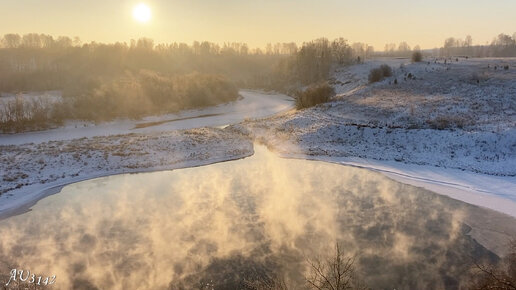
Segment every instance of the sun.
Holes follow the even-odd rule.
[[[148,22],[151,18],[151,10],[146,4],[142,3],[140,3],[133,8],[133,15],[134,19],[142,23],[144,23]]]

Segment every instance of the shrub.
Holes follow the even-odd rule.
[[[385,64],[384,64],[380,66],[380,68],[382,72],[384,77],[388,77],[392,76],[392,68],[389,66]]]
[[[423,57],[421,52],[419,51],[415,51],[414,53],[413,51],[412,58],[412,62],[421,62]]]
[[[473,123],[472,121],[468,122],[468,121],[465,117],[461,116],[438,116],[438,117],[426,121],[430,128],[438,130],[455,129],[460,128],[458,129],[462,129],[467,125],[472,125]]]
[[[5,133],[16,133],[20,132],[44,129],[59,125],[63,122],[61,111],[59,110],[62,106],[62,102],[51,102],[47,100],[39,99],[24,99],[23,97],[17,96],[16,98],[11,100],[0,102],[0,132]]]
[[[330,86],[327,82],[323,83],[317,84],[311,86],[302,92],[298,93],[296,100],[296,108],[301,109],[311,107],[323,103],[328,102],[335,93],[334,88]]]
[[[369,82],[372,83],[381,81],[384,77],[383,78],[383,73],[380,68],[375,68],[370,71],[368,78]]]
[[[392,76],[393,72],[391,67],[385,64],[384,64],[379,67],[371,70],[368,78],[370,83],[372,83],[377,82],[382,80],[386,77],[388,77]]]

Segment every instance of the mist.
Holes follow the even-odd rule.
[[[195,168],[145,174],[113,176],[69,185],[58,194],[40,201],[29,213],[0,222],[2,260],[12,267],[31,265],[31,272],[57,275],[57,287],[64,289],[87,283],[92,287],[117,289],[136,288],[155,288],[187,289],[210,282],[221,288],[240,287],[244,281],[251,281],[272,275],[284,277],[295,289],[305,288],[304,276],[308,270],[305,258],[310,257],[330,257],[335,242],[339,243],[347,255],[357,257],[357,271],[369,287],[380,288],[396,285],[401,288],[445,288],[463,285],[467,281],[470,258],[497,260],[496,256],[466,235],[470,228],[463,223],[469,209],[462,204],[415,187],[401,184],[371,171],[312,161],[282,159],[258,145],[255,156],[242,160]]]

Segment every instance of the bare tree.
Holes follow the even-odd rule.
[[[272,276],[270,277],[265,277],[259,280],[250,282],[248,281],[244,281],[244,283],[245,289],[256,290],[285,290],[294,289],[293,287],[289,287],[289,286],[286,281],[282,278],[280,277]]]
[[[352,50],[345,39],[343,38],[338,38],[333,41],[331,45],[332,45],[332,50],[335,58],[339,64],[343,64],[348,61],[352,58]]]
[[[411,50],[409,45],[405,42],[401,42],[398,47],[398,51],[403,52],[407,52]]]
[[[21,42],[21,36],[17,34],[5,34],[3,38],[3,43],[6,48],[15,48],[20,46]]]
[[[467,35],[465,39],[464,44],[465,47],[469,47],[472,46],[473,41],[471,36],[469,35]]]
[[[450,48],[455,47],[457,46],[457,42],[455,38],[453,37],[449,37],[451,38],[447,38],[444,43],[444,48]]]
[[[72,47],[73,43],[72,39],[68,37],[64,36],[59,36],[55,42],[56,45],[61,48],[67,48]]]
[[[374,52],[374,48],[373,46],[369,46],[368,44],[366,51],[365,57],[368,58],[372,57],[373,56],[375,51]]]
[[[141,38],[137,40],[136,47],[138,49],[151,51],[154,47],[154,42],[152,39],[146,38]]]
[[[387,52],[388,54],[393,55],[396,50],[396,44],[394,43],[388,43],[390,44],[386,44],[384,49],[386,54]]]
[[[475,262],[474,265],[474,280],[470,288],[473,289],[493,289],[516,290],[516,240],[512,240],[510,247],[510,252],[503,260],[501,264],[497,266]]]
[[[22,40],[22,45],[27,48],[38,48],[42,47],[41,39],[39,34],[35,33],[31,33],[23,35]]]
[[[353,43],[352,45],[353,55],[356,57],[360,57],[363,59],[365,59],[366,49],[367,51],[367,45],[363,43]]]
[[[307,282],[311,288],[319,290],[333,290],[356,289],[367,289],[367,287],[359,280],[354,267],[355,257],[349,257],[344,254],[340,245],[336,242],[334,255],[330,259],[323,261],[319,259],[307,259],[307,262],[311,270],[311,274],[306,278]]]
[[[515,44],[516,42],[516,40],[511,37],[510,35],[505,34],[501,33],[503,34],[499,34],[495,40],[493,41],[493,45],[506,46],[510,46]]]

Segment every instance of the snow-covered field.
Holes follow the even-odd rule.
[[[330,112],[346,122],[371,126],[415,129],[434,128],[459,128],[468,131],[490,131],[501,132],[516,126],[516,59],[460,59],[448,60],[444,65],[444,60],[428,59],[424,62],[411,64],[408,59],[375,60],[349,68],[337,69],[334,75],[336,92],[340,95],[342,102],[332,105],[341,105]],[[394,69],[393,76],[375,84],[367,85],[369,71],[383,63],[390,65]],[[346,79],[352,79],[351,83],[345,85]],[[509,70],[502,69],[508,64]],[[398,84],[393,84],[396,79]]]
[[[335,101],[312,108],[254,121],[244,122],[239,128],[287,157],[307,158],[336,162],[378,170],[398,180],[427,188],[463,201],[516,216],[516,59],[475,59],[443,60],[428,59],[421,63],[412,64],[402,59],[368,61],[364,64],[335,69],[333,81],[339,94]],[[393,76],[375,84],[368,84],[367,77],[370,69],[388,63],[394,70]],[[510,65],[510,70],[503,70],[503,65]]]

